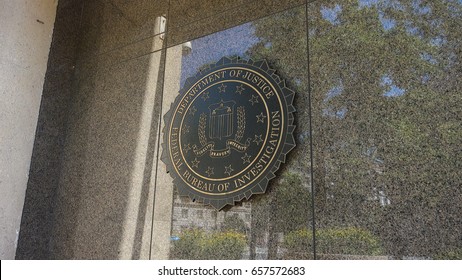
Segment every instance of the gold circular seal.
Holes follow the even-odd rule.
[[[266,61],[249,61],[237,59],[229,59],[225,57],[207,69],[188,79],[165,117],[163,152],[162,158],[171,174],[180,194],[220,209],[227,205],[233,205],[237,201],[250,198],[252,194],[264,193],[269,180],[275,177],[274,173],[285,160],[286,155],[295,145],[293,133],[295,127],[293,113],[295,109],[292,105],[294,94],[268,65]]]

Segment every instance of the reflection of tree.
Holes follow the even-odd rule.
[[[197,229],[190,229],[182,232],[178,235],[178,240],[174,241],[170,256],[171,259],[201,260],[214,259],[241,259],[245,248],[246,239],[244,234],[232,231],[227,231],[211,233],[207,233]]]
[[[228,216],[224,219],[221,230],[226,232],[228,231],[232,231],[240,233],[246,235],[248,230],[246,225],[244,221],[236,214],[233,215],[229,216]]]
[[[285,172],[278,181],[277,187],[272,190],[273,199],[272,204],[272,211],[275,231],[285,233],[306,227],[308,223],[307,215],[309,214],[310,208],[310,204],[308,203],[311,199],[310,193],[307,187],[302,184],[302,180],[299,174],[291,172]]]
[[[316,231],[317,249],[317,253],[328,259],[343,258],[347,258],[352,255],[370,256],[377,256],[382,254],[381,250],[380,241],[372,234],[366,230],[360,228],[349,227],[345,228],[338,228],[320,229]],[[287,250],[284,258],[291,259],[308,259],[312,258],[312,230],[303,229],[288,233],[285,237],[284,241],[284,245]]]
[[[302,180],[300,174],[287,171],[272,183],[271,189],[268,191],[268,195],[256,197],[252,206],[252,221],[251,244],[251,252],[255,253],[256,239],[257,235],[261,236],[268,232],[268,258],[273,259],[277,258],[278,244],[278,234],[281,233],[285,234],[289,232],[307,227],[310,215],[310,205],[311,197],[307,186],[302,184]]]
[[[263,197],[257,197],[252,205],[252,222],[251,253],[255,249],[256,235],[262,235],[267,232],[268,242],[268,258],[273,259],[277,257],[278,239],[278,234],[288,232],[308,225],[310,217],[310,193],[308,188],[309,176],[307,170],[309,170],[309,115],[307,95],[302,93],[307,92],[306,75],[307,71],[306,54],[306,36],[299,36],[306,33],[303,23],[304,17],[304,8],[298,8],[263,19],[255,23],[255,34],[262,40],[249,51],[249,56],[256,60],[265,58],[273,68],[277,69],[279,75],[284,78],[289,88],[297,92],[294,102],[297,104],[296,121],[297,126],[295,132],[297,146],[296,150],[291,152],[288,162],[282,166],[281,174],[286,174],[270,182],[268,194]]]
[[[314,163],[317,221],[320,227],[349,226],[365,227],[382,237],[389,254],[399,257],[407,255],[433,256],[441,250],[454,250],[461,247],[462,238],[461,145],[462,134],[461,91],[461,59],[462,5],[460,1],[390,0],[365,1],[345,0],[341,1],[317,1],[310,4],[308,16],[313,127]],[[255,23],[256,35],[263,40],[250,51],[254,58],[267,58],[299,93],[296,101],[298,146],[291,163],[309,169],[308,146],[304,140],[308,130],[308,107],[306,101],[308,89],[304,61],[306,57],[304,9],[296,9]],[[377,194],[384,195],[392,203],[384,208],[375,199]]]

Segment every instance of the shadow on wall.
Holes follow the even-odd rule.
[[[53,72],[67,59],[66,44],[59,46],[72,35],[79,36],[69,43],[78,42],[76,58],[72,65],[77,64],[73,78],[65,80],[69,83],[63,85],[70,97],[64,98],[67,102],[53,103],[55,93],[59,93],[61,88],[55,84],[50,84],[44,93],[31,171],[33,175],[29,183],[17,259],[115,259],[140,258],[143,244],[143,234],[148,207],[148,192],[158,127],[158,118],[162,88],[163,72],[160,65],[161,53],[156,51],[162,47],[162,40],[153,34],[157,12],[153,12],[154,7],[150,1],[141,1],[138,5],[120,6],[104,1],[85,2],[83,9],[62,9],[70,3],[61,1],[47,75],[48,83],[63,83],[60,79],[51,79]],[[71,18],[75,21],[69,22],[64,18],[82,10],[82,16]],[[64,117],[47,107],[57,105]],[[58,136],[41,131],[57,129]],[[55,117],[67,122],[55,123]],[[41,149],[43,144],[52,142],[45,149]],[[79,25],[81,30],[79,34],[74,27]]]

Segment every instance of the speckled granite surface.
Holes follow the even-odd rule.
[[[313,135],[314,183],[316,190],[316,219],[319,235],[318,258],[344,258],[339,254],[366,255],[367,251],[397,259],[461,258],[462,234],[462,199],[460,159],[461,129],[460,99],[461,88],[460,55],[461,5],[440,1],[315,1],[308,6],[310,33],[309,37]],[[351,243],[344,240],[333,240],[331,234],[351,234]],[[360,237],[370,242],[359,242]]]

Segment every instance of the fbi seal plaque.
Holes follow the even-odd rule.
[[[204,203],[220,209],[227,205],[233,205],[237,202],[265,192],[269,181],[273,178],[281,163],[285,161],[287,153],[295,147],[293,132],[295,128],[293,114],[295,110],[293,104],[294,92],[287,88],[284,81],[270,68],[265,60],[260,61],[244,60],[237,58],[231,59],[224,57],[215,64],[210,65],[193,77],[187,79],[183,88],[165,117],[164,138],[162,160],[167,164],[167,170],[172,176],[180,195],[189,196],[192,200]]]

